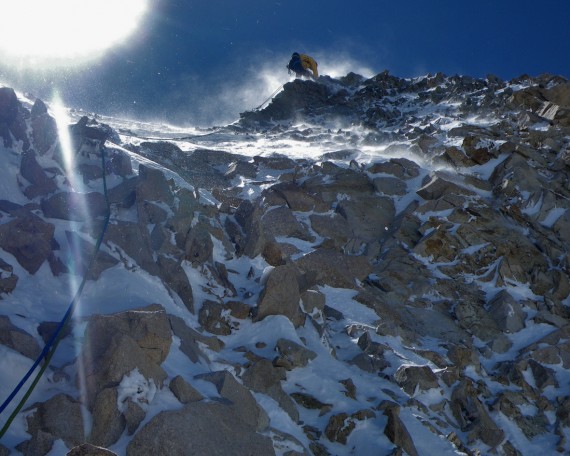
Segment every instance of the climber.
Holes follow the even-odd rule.
[[[318,77],[317,62],[311,57],[307,55],[294,52],[287,67],[289,71],[289,75],[292,71],[296,73],[296,77],[307,77],[315,79],[319,78]],[[312,75],[309,70],[309,68],[312,72]]]

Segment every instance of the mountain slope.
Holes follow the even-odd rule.
[[[0,151],[5,163],[0,195],[2,266],[2,397],[8,396],[50,335],[85,273],[88,279],[75,318],[46,374],[2,441],[6,450],[28,454],[60,454],[85,441],[125,454],[182,454],[189,449],[208,454],[448,454],[532,454],[568,450],[568,310],[570,303],[569,244],[570,84],[562,78],[545,75],[508,81],[441,75],[404,80],[384,72],[368,80],[356,75],[288,83],[264,110],[246,112],[231,126],[188,131],[109,118],[88,119],[73,111],[70,127],[40,100],[33,102],[5,87],[0,90]],[[100,233],[105,235],[95,264],[87,268]],[[103,222],[109,206],[110,222],[105,231]]]

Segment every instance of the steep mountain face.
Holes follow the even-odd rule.
[[[0,87],[0,152],[5,164],[0,199],[0,345],[1,399],[8,396],[52,334],[82,276],[88,279],[77,318],[64,331],[61,346],[35,393],[2,440],[0,454],[63,454],[79,444],[70,454],[218,454],[231,455],[468,454],[529,455],[570,451],[570,403],[568,396],[570,355],[570,82],[550,75],[508,81],[441,75],[404,80],[384,72],[368,80],[358,75],[288,83],[264,110],[245,112],[235,124],[190,134],[113,119],[82,117],[62,127],[45,104]],[[90,262],[98,239],[103,239],[94,262]],[[12,403],[2,415],[2,425],[15,407]]]

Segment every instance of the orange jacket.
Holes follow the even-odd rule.
[[[302,65],[304,69],[309,69],[312,71],[315,78],[318,78],[318,72],[317,68],[318,64],[317,63],[313,58],[308,55],[302,54],[300,54],[300,57]]]

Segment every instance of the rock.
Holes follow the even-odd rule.
[[[362,410],[349,415],[346,413],[342,413],[334,415],[330,418],[325,430],[325,434],[331,442],[337,442],[346,445],[349,436],[356,426],[356,421],[360,421],[375,417],[375,413],[370,410]]]
[[[276,349],[280,355],[275,359],[273,363],[275,366],[284,367],[288,370],[291,370],[297,367],[304,367],[312,360],[316,358],[317,354],[292,341],[282,338],[277,341]]]
[[[92,414],[93,420],[91,432],[89,439],[90,443],[103,447],[107,447],[118,441],[126,426],[126,421],[124,415],[117,409],[118,394],[116,388],[106,388],[98,393],[94,404]]]
[[[354,421],[348,419],[349,415],[346,413],[341,413],[336,415],[335,415],[330,418],[325,430],[325,434],[331,442],[337,442],[345,445],[350,434],[354,429],[356,425]]]
[[[10,348],[35,361],[41,352],[41,348],[35,338],[21,329],[12,324],[8,316],[0,315],[0,344]]]
[[[27,432],[32,436],[31,440],[26,441],[24,444],[25,449],[23,450],[25,454],[46,454],[51,448],[54,441],[59,439],[63,440],[68,447],[72,447],[80,444],[84,438],[83,418],[80,403],[69,396],[61,393],[56,395],[44,402],[36,405],[35,411],[27,417]]]
[[[528,360],[528,364],[531,370],[536,385],[539,390],[544,390],[547,386],[552,386],[558,389],[559,385],[554,369],[548,368],[539,363],[533,359]]]
[[[518,427],[530,441],[538,435],[547,434],[549,431],[549,424],[548,420],[542,411],[538,410],[532,415],[521,413],[521,409],[527,407],[532,408],[532,404],[521,393],[507,391],[502,393],[497,401],[493,406],[494,409],[502,413],[511,420],[515,422]]]
[[[162,207],[158,204],[144,200],[137,204],[139,221],[141,224],[148,225],[156,225],[165,222],[168,216],[168,212]]]
[[[304,311],[311,315],[316,311],[322,313],[324,310],[326,299],[325,295],[319,291],[310,289],[303,292],[300,296]]]
[[[16,287],[19,279],[18,276],[13,273],[13,266],[4,261],[1,257],[0,259],[0,299],[2,299],[1,296],[2,293],[7,294],[11,293]]]
[[[484,302],[465,299],[460,301],[455,308],[455,314],[459,325],[485,342],[489,342],[497,338],[500,334],[500,330],[495,322],[483,308]]]
[[[309,218],[313,230],[319,235],[326,238],[332,239],[335,247],[341,247],[346,244],[349,239],[354,236],[349,224],[345,217],[336,212],[332,214],[311,214]]]
[[[120,143],[120,139],[110,126],[99,122],[94,119],[90,119],[86,116],[82,116],[76,124],[70,127],[71,140],[77,154],[82,155],[88,155],[91,153],[100,154],[100,150],[108,139],[113,140],[116,144]]]
[[[33,199],[39,196],[46,196],[56,191],[58,187],[54,178],[48,176],[48,174],[38,163],[35,152],[32,149],[22,152],[22,158],[20,164],[20,173],[22,177],[28,181],[30,185],[24,187],[23,191],[28,199]]]
[[[117,148],[111,147],[106,147],[106,153],[111,165],[111,169],[114,174],[123,177],[129,176],[133,174],[132,162],[130,156],[123,150]]]
[[[319,416],[321,416],[329,412],[333,408],[333,404],[324,403],[320,401],[311,395],[306,393],[299,392],[295,392],[290,395],[299,405],[305,408],[310,409],[315,409],[320,411]]]
[[[500,329],[508,333],[514,333],[519,331],[525,327],[526,314],[522,309],[521,304],[517,301],[505,290],[501,290],[489,303],[489,312],[491,316],[495,321]]]
[[[245,254],[251,257],[254,257],[263,251],[267,242],[273,242],[278,237],[282,237],[286,238],[291,237],[303,240],[310,241],[314,240],[307,227],[297,219],[289,208],[285,206],[271,207],[265,207],[260,201],[257,207],[253,208],[251,215],[247,221],[248,228],[246,229],[247,235],[243,249]]]
[[[269,425],[269,418],[266,413],[257,403],[251,392],[237,381],[233,375],[227,371],[219,371],[206,374],[200,374],[197,378],[208,381],[214,384],[220,396],[231,401],[239,412],[241,420],[251,428],[257,431],[263,431],[267,429]]]
[[[261,111],[249,111],[240,115],[240,123],[247,125],[252,125],[256,123],[282,120],[290,118],[295,112],[308,110],[308,108],[313,109],[327,104],[327,100],[329,96],[329,90],[326,85],[317,83],[312,81],[303,81],[297,79],[284,85],[284,91],[276,95],[269,106]]]
[[[54,246],[54,225],[47,223],[35,214],[29,213],[22,213],[19,217],[7,223],[0,225],[0,248],[13,255],[21,266],[31,274],[35,274],[44,262],[53,256],[52,250]]]
[[[157,261],[158,273],[163,282],[167,286],[178,295],[188,310],[192,313],[194,313],[194,300],[192,287],[186,274],[180,263],[164,255],[159,255]]]
[[[46,107],[42,100],[36,99],[31,111],[32,141],[36,151],[41,155],[45,155],[58,139],[58,133],[57,124],[54,118],[49,115]]]
[[[158,454],[206,454],[214,456],[241,456],[245,454],[258,455],[275,455],[271,439],[256,433],[255,428],[248,422],[243,419],[238,406],[212,402],[193,402],[186,405],[181,410],[160,412],[143,427],[128,444],[126,456],[154,456]]]
[[[137,201],[141,202],[148,201],[159,201],[171,206],[173,205],[174,199],[171,188],[171,183],[166,178],[161,170],[148,167],[144,165],[139,165],[139,178],[136,189]]]
[[[85,332],[85,347],[81,355],[84,368],[84,381],[87,404],[90,409],[94,406],[97,395],[104,389],[118,387],[125,375],[137,369],[145,378],[160,386],[167,376],[160,366],[168,354],[172,340],[172,334],[168,318],[163,308],[158,305],[151,305],[144,308],[124,312],[117,314],[91,317]]]
[[[380,404],[379,408],[384,411],[384,415],[388,416],[388,421],[385,428],[384,433],[392,443],[394,443],[397,447],[401,448],[410,456],[419,456],[418,452],[411,436],[405,425],[400,418],[400,407],[399,405],[389,401],[385,401]]]
[[[391,174],[400,179],[407,180],[419,176],[420,168],[415,162],[406,158],[390,158],[387,162],[375,163],[370,166],[367,170],[369,173],[374,174],[382,173]]]
[[[13,144],[12,134],[18,140],[26,138],[24,145],[24,150],[29,149],[29,142],[27,139],[25,132],[25,123],[20,115],[21,105],[14,90],[12,88],[4,87],[0,87],[0,136],[3,140],[4,147],[11,148]]]
[[[470,442],[480,439],[484,443],[493,448],[499,445],[502,441],[504,437],[504,431],[497,426],[491,418],[485,406],[478,397],[472,381],[468,379],[462,379],[460,384],[454,388],[451,398],[451,409],[456,420],[462,431],[467,433]]]
[[[125,179],[119,184],[113,187],[108,190],[108,195],[109,203],[113,205],[117,205],[122,208],[130,208],[135,204],[136,200],[136,189],[138,182],[138,177],[132,177],[134,178]]]
[[[181,339],[180,350],[187,355],[190,360],[195,363],[201,359],[208,359],[204,354],[199,346],[198,342],[203,343],[215,352],[219,352],[224,347],[224,343],[219,339],[214,336],[205,336],[191,328],[186,324],[182,318],[170,315],[169,320],[173,333]]]
[[[431,180],[418,190],[416,192],[419,196],[426,200],[435,200],[445,195],[453,194],[464,195],[473,195],[474,193],[467,189],[449,181],[436,174],[432,176]]]
[[[172,392],[175,396],[181,403],[186,404],[190,402],[197,402],[203,399],[202,395],[179,375],[174,378],[170,381],[169,387]]]
[[[299,304],[300,296],[298,280],[298,271],[292,264],[287,265],[278,266],[271,271],[264,288],[259,297],[257,305],[257,312],[253,321],[259,321],[270,315],[284,315],[297,327],[303,323],[303,319],[300,311]]]
[[[412,396],[418,391],[425,391],[430,389],[439,387],[436,375],[433,372],[428,366],[401,365],[397,370],[394,376],[396,381],[406,393]]]
[[[239,160],[230,164],[228,169],[224,175],[226,177],[230,179],[237,176],[242,176],[247,177],[252,179],[256,177],[257,173],[257,168],[254,163]]]
[[[87,221],[94,218],[103,217],[107,214],[107,205],[104,195],[98,192],[92,192],[83,194],[72,192],[61,192],[42,200],[41,207],[43,212],[46,217],[73,221]]]
[[[309,274],[315,274],[315,279],[314,284],[321,285],[327,285],[337,288],[355,288],[358,281],[363,281],[372,272],[372,267],[367,257],[359,256],[345,255],[339,252],[327,249],[319,249],[305,255],[294,263],[302,273]]]
[[[356,400],[356,387],[353,382],[351,378],[347,378],[347,379],[338,381],[347,389],[343,393],[348,397],[352,399]]]
[[[485,145],[485,141],[480,138],[476,136],[466,136],[463,141],[462,146],[468,158],[472,160],[476,165],[482,165],[488,162],[496,155]]]
[[[382,357],[370,355],[363,353],[357,355],[349,361],[349,364],[355,365],[362,370],[372,373],[377,373],[381,372],[388,367],[390,367],[390,363]]]
[[[91,444],[85,443],[71,449],[65,456],[117,456],[117,454],[111,451],[104,448],[98,447]]]
[[[159,268],[154,258],[150,243],[150,239],[146,227],[143,227],[137,223],[130,222],[118,221],[117,223],[113,223],[108,226],[105,237],[105,242],[111,246],[114,244],[122,249],[127,256],[120,255],[125,262],[130,263],[134,260],[135,264],[149,273],[153,275],[159,275]]]
[[[239,301],[228,301],[226,304],[231,316],[238,319],[247,319],[250,315],[252,309],[249,305]]]
[[[12,88],[4,87],[0,87],[0,122],[8,125],[15,121],[17,116],[20,103],[15,92]]]
[[[265,394],[275,400],[279,405],[291,418],[296,423],[299,419],[299,414],[295,405],[290,396],[285,393],[281,386],[281,381],[287,379],[284,367],[275,367],[268,359],[261,359],[247,368],[242,377],[243,385],[256,392]]]
[[[374,196],[362,196],[356,199],[340,200],[335,210],[346,219],[352,231],[357,238],[361,239],[367,243],[383,239],[388,233],[387,229],[392,223],[395,213],[395,209],[394,204],[391,198]]]
[[[374,187],[376,191],[385,195],[403,195],[407,193],[407,184],[400,179],[393,177],[377,177],[373,179]]]
[[[308,192],[295,182],[284,182],[273,185],[268,189],[268,193],[273,193],[284,201],[287,206],[291,211],[308,212],[324,212],[328,210],[328,206],[321,198],[318,194],[310,193]]]
[[[199,314],[199,321],[200,325],[209,332],[216,335],[227,335],[231,334],[231,322],[227,316],[223,315],[225,309],[223,305],[217,302],[209,300],[206,300],[201,307]]]
[[[103,272],[119,263],[118,260],[104,251],[100,250],[97,252],[95,262],[91,263],[92,257],[95,251],[95,244],[87,240],[76,232],[66,230],[65,232],[70,250],[71,261],[70,272],[80,276],[87,274],[87,278],[91,280],[97,280]]]
[[[139,403],[135,402],[132,398],[128,398],[124,404],[123,402],[123,408],[122,413],[125,420],[127,433],[129,435],[133,435],[139,427],[140,423],[145,419],[146,413]]]
[[[212,261],[213,251],[213,243],[210,232],[208,230],[203,224],[198,224],[191,229],[186,239],[184,250],[185,250],[185,259],[191,262],[195,265],[203,264]]]

